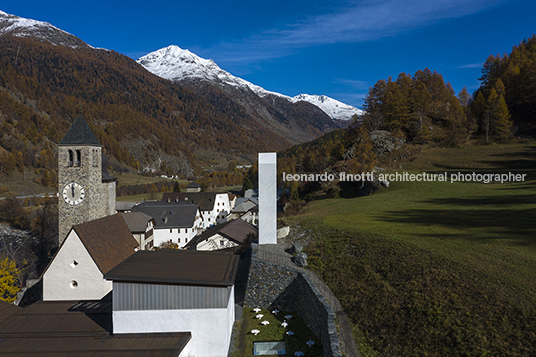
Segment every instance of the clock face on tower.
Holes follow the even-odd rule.
[[[69,204],[73,205],[77,205],[83,201],[85,197],[85,193],[84,189],[80,184],[73,182],[71,183],[66,185],[63,190],[63,197],[65,201]]]

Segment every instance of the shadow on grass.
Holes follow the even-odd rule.
[[[459,234],[450,233],[430,233],[425,235],[446,238],[461,238],[484,242],[498,238],[510,240],[513,244],[532,245],[536,243],[535,227],[536,217],[536,208],[521,210],[502,210],[498,209],[458,210],[413,209],[404,211],[392,211],[376,217],[387,222],[426,225],[439,225],[448,228],[463,230],[470,229],[479,229],[481,234],[469,234],[463,231]],[[485,199],[481,203],[473,199],[473,202],[451,202],[463,206],[479,204],[485,205]],[[502,234],[500,230],[505,230]]]
[[[464,207],[487,206],[496,206],[498,209],[506,207],[529,204],[536,204],[536,194],[531,194],[527,195],[508,195],[485,197],[463,198],[438,198],[425,201],[442,206],[447,205],[452,205]]]
[[[486,155],[486,158],[479,161],[482,164],[489,165],[493,167],[489,169],[475,168],[475,171],[500,171],[507,170],[516,171],[520,170],[535,171],[536,165],[536,146],[531,146],[529,147],[525,147],[518,151]],[[444,164],[436,164],[436,168],[442,169],[453,170],[459,169],[460,168]]]

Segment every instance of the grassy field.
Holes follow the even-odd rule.
[[[370,343],[380,355],[494,355],[524,355],[536,352],[529,342],[536,337],[524,324],[535,323],[536,312],[536,144],[523,144],[426,150],[415,161],[401,163],[403,168],[413,173],[426,172],[506,173],[526,174],[524,182],[511,183],[443,182],[391,182],[390,187],[370,196],[346,199],[338,198],[311,202],[296,220],[303,225],[316,228],[317,241],[308,249],[313,267],[324,276],[354,318],[357,328]],[[386,311],[397,309],[402,313],[385,322]],[[357,298],[356,290],[362,292],[364,300],[371,299],[367,307]],[[400,330],[404,320],[412,321],[413,326]],[[475,335],[468,341],[463,341],[471,329]],[[435,312],[440,317],[435,326],[432,316]],[[371,316],[367,309],[378,312],[378,316]],[[394,321],[400,322],[395,326],[387,326]],[[428,349],[424,340],[432,344]]]
[[[25,173],[21,173],[15,170],[8,176],[0,177],[0,197],[6,197],[32,195],[45,193],[52,194],[56,194],[55,189],[50,187],[45,187],[32,181],[39,177],[34,170],[29,169],[25,169]]]
[[[165,180],[165,179],[159,177],[149,176],[144,176],[132,173],[127,173],[129,172],[123,173],[113,172],[112,175],[118,179],[118,187],[126,186],[144,184],[151,184],[155,182]],[[181,184],[186,184],[190,181],[185,180],[169,180],[171,185],[173,185],[175,181],[177,181]]]

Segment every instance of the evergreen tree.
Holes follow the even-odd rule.
[[[511,131],[512,123],[510,114],[507,107],[506,102],[503,96],[499,96],[495,109],[493,113],[493,120],[494,124],[493,127],[495,136],[497,137],[499,141],[504,142],[508,141],[512,137]]]
[[[368,126],[370,130],[377,130],[381,128],[384,124],[384,116],[382,108],[382,103],[384,102],[386,93],[387,85],[385,80],[380,80],[372,87],[371,87],[364,101],[363,107],[365,111],[365,113],[362,118],[364,124]]]
[[[349,172],[353,174],[360,174],[372,172],[377,163],[377,156],[373,149],[373,143],[365,126],[361,126],[358,131],[359,139],[355,146],[354,156],[348,161],[347,166]],[[364,185],[364,179],[361,184]]]
[[[459,102],[462,106],[465,114],[465,121],[464,125],[466,130],[467,135],[465,141],[468,141],[476,130],[478,129],[478,120],[473,114],[471,107],[472,103],[472,97],[468,92],[465,85],[458,94],[458,98]]]
[[[471,102],[472,99],[470,94],[468,92],[466,86],[464,86],[460,91],[458,94],[458,99],[461,105],[466,108],[470,106]]]
[[[250,189],[253,189],[253,185],[250,179],[246,176],[243,181],[243,185],[242,190],[244,196],[245,194],[245,192]]]
[[[180,187],[180,185],[178,181],[175,181],[173,189],[173,192],[181,192]]]

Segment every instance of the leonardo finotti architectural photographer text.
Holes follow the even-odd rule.
[[[283,181],[297,181],[302,182],[321,181],[325,182],[338,180],[347,182],[371,181],[375,180],[392,182],[403,181],[413,181],[424,182],[431,181],[448,182],[452,183],[457,182],[479,182],[486,183],[524,182],[527,174],[519,174],[510,172],[506,173],[487,173],[483,174],[474,172],[470,173],[462,172],[451,173],[447,172],[441,173],[425,173],[427,172],[417,173],[400,172],[392,173],[376,173],[369,172],[358,174],[350,174],[343,172],[336,174],[329,174],[325,172],[321,174],[288,174],[283,171]]]

